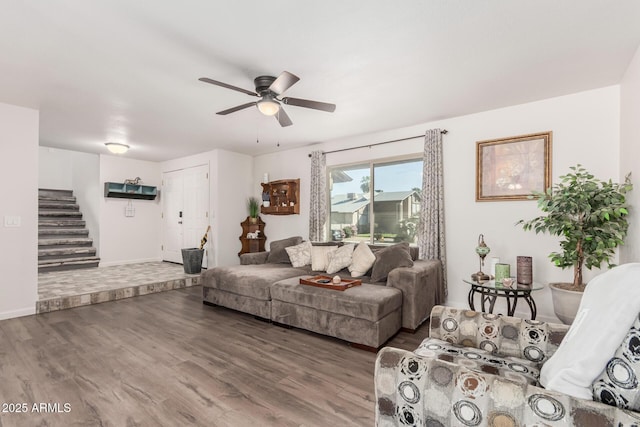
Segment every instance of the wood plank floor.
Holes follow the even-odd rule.
[[[201,286],[188,288],[0,322],[0,406],[0,426],[252,426],[373,426],[373,374],[375,354],[349,347],[345,342],[296,329],[285,329],[224,308],[205,306],[201,303]],[[414,350],[428,334],[428,327],[424,325],[414,334],[399,332],[388,345]],[[27,413],[15,413],[16,407],[10,404],[26,404]]]

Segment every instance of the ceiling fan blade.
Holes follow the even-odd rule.
[[[282,127],[285,127],[289,126],[293,124],[291,120],[285,111],[281,106],[278,112],[274,115]]]
[[[256,105],[256,102],[252,102],[241,105],[225,110],[216,113],[216,114],[221,115],[225,115],[241,110],[251,107]]]
[[[286,97],[281,99],[284,104],[290,105],[330,112],[334,112],[336,108],[335,104],[326,103],[322,102],[303,99]]]
[[[259,96],[257,93],[241,88],[221,82],[208,78],[204,77],[197,79],[200,81],[204,82],[223,87],[229,89],[244,93],[253,96]]]
[[[300,80],[298,77],[284,70],[269,87],[269,90],[279,95],[283,93]]]

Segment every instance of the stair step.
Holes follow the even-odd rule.
[[[101,259],[96,256],[87,256],[83,257],[63,258],[52,258],[44,260],[38,260],[38,267],[42,266],[54,264],[72,263],[87,262],[97,262]]]
[[[89,230],[82,228],[44,228],[40,227],[38,233],[40,238],[44,238],[45,236],[66,237],[88,236]]]
[[[49,260],[45,263],[39,261],[38,270],[39,273],[44,273],[54,271],[60,271],[76,269],[80,269],[98,267],[99,263],[99,257],[83,257],[85,258],[80,258]]]
[[[80,228],[85,227],[86,224],[84,220],[78,219],[69,219],[61,218],[57,219],[51,218],[39,218],[38,224],[39,228],[54,227],[62,227],[73,228],[71,227]]]
[[[62,211],[40,210],[38,214],[40,218],[54,217],[75,218],[82,218],[82,213],[78,211],[79,212],[71,211]]]
[[[39,202],[43,201],[63,203],[74,204],[76,203],[76,197],[72,196],[70,197],[56,196],[58,197],[52,196],[39,196],[38,201],[39,199]]]
[[[46,209],[44,210],[52,209],[75,210],[79,211],[79,205],[75,203],[62,202],[49,200],[39,200],[39,209]]]
[[[50,189],[46,189],[40,188],[42,189],[38,189],[38,195],[41,196],[73,196],[73,192],[72,190]]]
[[[56,238],[39,238],[38,243],[39,248],[43,248],[49,246],[87,246],[91,246],[93,242],[93,238],[83,237],[73,237],[67,238],[60,237]]]
[[[96,256],[96,249],[93,247],[58,247],[56,248],[50,248],[38,249],[38,256],[39,260],[43,260],[49,257],[68,258],[72,256]]]

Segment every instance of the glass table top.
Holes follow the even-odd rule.
[[[513,285],[510,287],[505,286],[500,283],[496,284],[494,280],[490,280],[485,282],[480,283],[476,281],[469,279],[463,279],[464,282],[470,285],[478,287],[483,287],[494,290],[510,291],[534,291],[543,289],[544,285],[539,283],[535,283],[535,282],[531,285],[524,285],[518,284],[514,281]]]

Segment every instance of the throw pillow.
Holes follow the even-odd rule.
[[[594,381],[605,368],[636,319],[640,305],[640,263],[629,263],[611,269],[593,278],[585,289],[576,318],[557,350],[542,367],[540,374],[540,384],[547,389],[583,399],[592,399],[593,395],[591,387]]]
[[[290,260],[285,248],[297,245],[302,243],[303,239],[299,236],[289,238],[271,242],[270,247],[270,251],[269,255],[267,259],[267,263],[290,263]]]
[[[285,249],[291,261],[292,267],[302,267],[311,264],[311,242],[307,241],[295,246],[286,247]]]
[[[384,281],[392,270],[399,267],[412,267],[413,265],[409,250],[409,244],[406,242],[402,242],[377,251],[375,253],[375,257],[376,259],[373,266],[371,277],[371,281],[374,282]]]
[[[312,270],[315,271],[326,271],[327,267],[329,263],[329,256],[339,248],[336,246],[312,246],[311,256]]]
[[[594,400],[624,409],[636,411],[640,410],[640,391],[638,379],[640,375],[640,319],[637,318],[620,346],[616,351],[614,355],[608,362],[604,370],[592,385]]]
[[[376,259],[375,255],[371,250],[366,242],[360,242],[356,247],[352,255],[352,263],[348,268],[351,273],[351,277],[360,277],[364,276],[373,265]]]
[[[335,251],[331,256],[326,271],[328,274],[332,274],[336,273],[341,270],[348,267],[351,263],[355,245],[353,244],[346,244]]]

